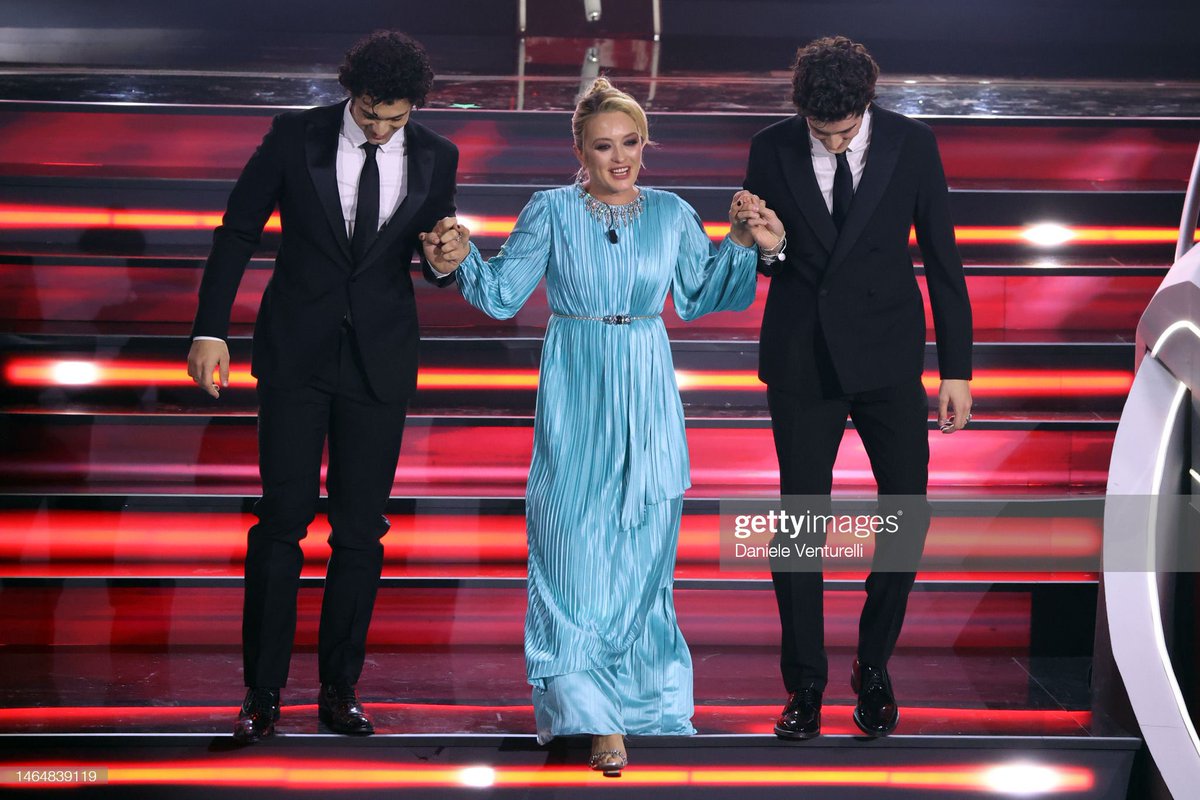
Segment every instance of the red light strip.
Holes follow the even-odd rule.
[[[1084,710],[1001,709],[905,706],[905,725],[927,730],[932,726],[1009,735],[1035,733],[1039,735],[1072,735],[1089,726],[1092,720],[1091,712]],[[111,726],[119,724],[153,725],[174,724],[231,718],[237,711],[236,707],[213,706],[70,706],[55,708],[52,717],[57,728],[68,722],[78,726]],[[531,705],[488,705],[420,703],[365,703],[367,709],[385,720],[407,714],[442,719],[447,725],[470,726],[470,719],[491,720],[507,717],[510,725],[534,719]],[[710,732],[717,730],[742,734],[770,734],[779,707],[772,705],[696,705],[696,724]],[[41,730],[46,727],[46,707],[0,708],[0,730]],[[827,704],[824,731],[829,734],[855,734],[859,731],[850,720],[853,706],[843,704]],[[297,719],[309,720],[317,710],[314,704],[288,704],[282,708],[282,725]]]
[[[491,765],[435,766],[400,766],[393,763],[310,758],[298,759],[244,755],[237,766],[209,759],[158,762],[119,762],[108,764],[108,783],[116,785],[215,785],[320,790],[358,786],[409,788],[573,786],[615,786],[611,780],[578,764],[528,767]],[[1013,769],[1013,764],[959,764],[879,768],[813,767],[792,766],[773,769],[734,766],[692,767],[642,764],[622,774],[620,786],[829,786],[901,788],[1007,794],[1007,788],[1001,785],[996,772]],[[1095,774],[1087,767],[1039,764],[1028,766],[1041,772],[1044,789],[1027,795],[1088,791],[1095,787]],[[21,762],[21,769],[82,769],[59,761],[37,763]]]
[[[40,206],[0,204],[0,229],[49,229],[116,228],[210,230],[221,224],[222,212],[195,212],[168,210],[120,210],[58,206]],[[280,231],[279,214],[271,215],[266,227],[268,231]]]
[[[121,228],[210,230],[220,224],[222,213],[152,209],[120,210],[83,207],[0,204],[0,229],[48,229]],[[1139,227],[1063,226],[1060,233],[1065,240],[1060,244],[1089,245],[1172,244],[1178,239],[1178,229],[1165,227]],[[959,243],[1042,246],[1030,240],[1030,231],[1036,226],[962,226],[955,229]],[[477,216],[464,214],[459,217],[478,237],[506,237],[513,229],[517,218],[510,216]],[[727,222],[705,222],[705,230],[714,241],[723,238],[730,230]],[[267,224],[267,231],[280,230],[279,216],[275,213]],[[915,234],[910,234],[910,243],[916,243]]]
[[[213,563],[235,564],[239,573],[246,543],[245,532],[256,520],[251,514],[214,512],[206,513],[11,509],[0,511],[0,563],[122,563],[190,562],[210,568]],[[1028,557],[1039,554],[1047,558],[1084,558],[1100,553],[1102,534],[1098,520],[1066,517],[999,518],[936,517],[925,552],[932,557]],[[524,515],[483,516],[440,514],[393,514],[391,533],[384,541],[387,562],[444,564],[523,563],[527,556]],[[678,550],[680,561],[715,565],[719,557],[720,517],[715,514],[684,514]],[[311,535],[300,542],[308,561],[322,564],[329,557],[324,535]],[[320,514],[309,527],[314,531],[329,531],[327,518]]]
[[[27,562],[2,565],[0,579],[29,578],[33,579],[164,577],[242,578],[243,568],[240,562],[221,565],[214,562],[181,562],[160,560],[156,562],[117,563],[113,562],[61,562],[48,565],[44,562]],[[525,562],[494,562],[483,564],[468,564],[457,562],[411,562],[400,565],[389,563],[384,566],[383,578],[526,578]],[[1046,571],[1038,572],[938,571],[918,573],[917,581],[934,583],[1026,583],[1050,581],[1057,583],[1096,583],[1098,573]],[[725,580],[735,576],[715,565],[678,563],[675,573],[675,580]],[[301,574],[306,578],[323,578],[326,573],[327,552],[323,560],[307,560]],[[861,581],[868,577],[866,572],[838,571],[838,580]],[[737,573],[736,578],[769,580],[769,572],[765,569],[760,572]]]
[[[15,427],[18,447],[0,448],[0,474],[10,487],[39,492],[104,491],[108,493],[149,493],[254,494],[261,492],[254,429],[243,425],[212,425],[207,415],[179,418],[174,425],[154,424],[156,415],[137,421],[120,417],[73,426],[57,415],[37,416]],[[979,428],[970,434],[970,448],[951,437],[931,434],[931,487],[1013,492],[1061,492],[1065,486],[1101,488],[1107,476],[1114,432],[1108,427],[1065,430]],[[527,424],[498,426],[465,417],[445,426],[413,421],[397,467],[393,492],[396,496],[519,497],[526,492],[533,434]],[[770,430],[758,424],[752,427],[690,426],[686,432],[691,456],[692,498],[756,497],[778,491],[778,467]],[[861,439],[854,431],[847,431],[834,469],[839,486],[872,491],[876,485]],[[480,447],[488,451],[488,459],[479,461]]]
[[[184,386],[192,383],[181,362],[128,361],[17,357],[7,363],[4,374],[9,385],[41,388],[71,386],[115,387],[120,386]],[[979,396],[999,394],[1027,397],[1060,396],[1124,396],[1132,385],[1133,375],[1125,370],[979,370],[972,382],[972,392]],[[483,391],[500,389],[535,390],[538,385],[538,370],[531,369],[474,370],[426,368],[419,371],[418,388],[426,390],[466,390]],[[676,370],[678,386],[682,391],[759,391],[764,388],[754,371],[712,371]],[[229,375],[232,388],[254,388],[256,381],[247,369],[233,369]],[[927,373],[922,377],[926,390],[935,391],[940,380],[935,373]]]

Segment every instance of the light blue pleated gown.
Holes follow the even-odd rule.
[[[474,246],[458,272],[458,282],[467,301],[496,319],[514,316],[544,276],[551,310],[541,362],[532,459],[527,489],[528,589],[524,650],[540,743],[567,734],[681,735],[694,733],[691,658],[676,619],[671,590],[684,492],[690,485],[684,418],[666,331],[660,315],[669,290],[677,312],[685,321],[713,311],[746,309],[754,298],[756,251],[729,240],[714,248],[694,210],[674,193],[643,188],[645,211],[629,225],[618,228],[619,242],[610,243],[605,226],[589,214],[576,186],[535,192],[499,253],[485,263]],[[631,315],[629,325],[571,318]]]

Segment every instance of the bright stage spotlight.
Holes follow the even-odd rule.
[[[493,786],[496,778],[496,774],[493,768],[486,766],[475,766],[464,768],[460,773],[460,779],[463,785],[474,788],[487,788]]]
[[[96,384],[100,379],[100,370],[94,363],[82,361],[61,361],[54,365],[52,375],[54,384],[61,385],[81,386]]]
[[[1030,227],[1021,233],[1022,237],[1035,244],[1045,246],[1053,246],[1063,244],[1075,238],[1075,233],[1067,227],[1054,223],[1041,223]]]
[[[1015,763],[989,769],[985,776],[985,784],[994,793],[1015,797],[1030,797],[1059,790],[1061,782],[1059,773],[1053,768],[1035,764]]]

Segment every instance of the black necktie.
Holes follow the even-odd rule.
[[[840,231],[848,213],[854,193],[852,173],[845,150],[843,152],[835,154],[836,166],[832,192],[832,219]]]
[[[356,262],[361,262],[377,235],[379,222],[380,188],[379,172],[376,157],[378,146],[369,142],[362,144],[366,157],[359,178],[356,209],[352,243],[352,252]]]

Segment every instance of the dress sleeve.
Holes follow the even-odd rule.
[[[472,305],[495,319],[508,319],[515,315],[528,299],[546,272],[551,250],[550,204],[542,192],[534,194],[519,216],[509,237],[496,255],[485,262],[474,244],[470,244],[470,253],[457,270],[458,283],[465,299]]]
[[[681,319],[688,321],[714,311],[742,310],[750,306],[754,299],[756,287],[757,248],[740,245],[727,236],[718,247],[713,245],[704,229],[702,221],[692,207],[680,199],[681,213],[681,236],[672,290],[675,309]]]

